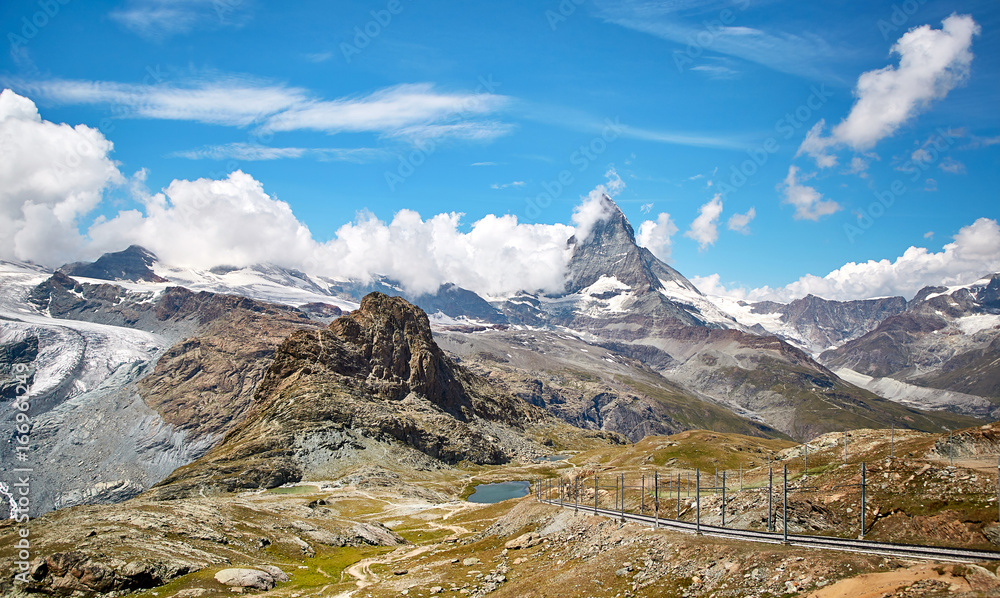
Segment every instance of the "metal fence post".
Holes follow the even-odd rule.
[[[658,491],[658,472],[654,472],[654,523],[656,528],[659,528],[658,521],[659,500]]]
[[[680,520],[681,514],[681,476],[679,472],[677,475],[677,520]]]
[[[865,518],[866,489],[866,465],[863,461],[862,466],[862,487],[861,510],[861,530],[860,539],[864,539],[866,525]]]
[[[700,469],[696,469],[696,532],[699,536],[701,534],[700,529]]]
[[[621,516],[623,523],[625,519],[625,506],[624,502],[625,494],[625,475],[621,473],[621,489],[622,487],[621,496]]]
[[[788,543],[787,520],[787,501],[788,503],[787,494],[787,465],[783,465],[783,542]]]
[[[643,472],[641,479],[641,497],[640,514],[644,514],[645,510],[645,476]]]
[[[594,508],[595,516],[598,512],[598,497],[599,489],[598,480],[598,476],[595,472],[594,487],[594,495],[595,493],[594,502]]]
[[[804,469],[803,476],[804,480],[807,476],[808,470],[808,445],[804,443]]]
[[[848,434],[846,430],[844,432],[844,465],[847,465],[848,459],[848,450],[847,446],[848,438]]]
[[[726,503],[726,472],[723,470],[722,477],[722,524],[721,522],[722,527],[725,527]]]
[[[768,500],[767,529],[769,532],[773,531],[773,526],[772,522],[773,516],[773,469],[769,464]]]

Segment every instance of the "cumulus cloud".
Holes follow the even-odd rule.
[[[307,227],[297,220],[288,204],[273,198],[264,192],[262,184],[243,172],[235,171],[224,180],[201,179],[192,181],[175,180],[162,192],[144,198],[144,211],[134,210],[123,211],[111,220],[99,219],[88,231],[95,246],[105,251],[116,250],[133,243],[154,251],[165,263],[205,268],[221,265],[239,266],[267,262],[285,266],[299,266],[309,259],[318,246]]]
[[[388,223],[379,220],[369,213],[362,213],[355,222],[341,227],[334,239],[319,248],[323,263],[330,264],[337,275],[364,280],[378,273],[400,281],[411,293],[434,292],[443,282],[451,282],[485,295],[501,295],[519,290],[560,292],[565,286],[565,274],[569,256],[566,241],[574,232],[572,227],[561,225],[521,224],[515,216],[489,215],[474,223],[467,234],[459,230],[461,213],[440,214],[424,221],[415,211],[402,210]]]
[[[783,202],[793,205],[796,209],[794,219],[818,220],[823,216],[830,215],[840,210],[841,206],[833,200],[826,200],[815,188],[802,184],[798,179],[798,169],[793,165],[789,169],[786,179],[777,187],[784,195]]]
[[[672,244],[672,236],[679,230],[668,213],[660,213],[655,220],[647,220],[640,224],[636,238],[638,245],[647,248],[658,258],[667,263],[670,259]]]
[[[749,224],[756,216],[755,208],[751,207],[745,214],[734,214],[728,221],[727,225],[728,229],[743,234],[749,234]]]
[[[288,204],[268,195],[259,181],[238,170],[222,180],[173,181],[164,191],[145,198],[145,209],[120,212],[114,219],[96,222],[89,230],[94,246],[108,252],[135,243],[147,247],[168,264],[200,268],[222,265],[245,266],[264,262],[301,269],[313,274],[368,280],[380,274],[398,281],[411,293],[433,292],[446,281],[490,296],[524,290],[558,291],[564,287],[568,254],[566,240],[575,233],[569,225],[521,225],[515,216],[488,216],[472,224],[468,233],[460,230],[462,213],[445,213],[425,219],[412,210],[401,210],[388,223],[363,210],[354,222],[342,226],[329,242],[317,242],[307,227],[296,218]]]
[[[969,75],[973,55],[971,51],[972,38],[980,33],[980,28],[970,15],[953,15],[943,20],[941,30],[925,25],[911,29],[893,45],[891,52],[899,55],[899,64],[863,73],[859,78],[854,91],[857,99],[848,116],[832,129],[829,136],[823,136],[824,122],[817,123],[809,132],[798,151],[812,156],[820,167],[836,165],[836,158],[828,153],[831,148],[843,145],[857,151],[868,150],[883,138],[891,136],[904,124],[966,80]]]
[[[922,247],[911,246],[903,254],[892,261],[886,259],[861,263],[850,262],[824,276],[807,275],[788,285],[777,288],[763,287],[754,289],[738,288],[727,288],[716,274],[704,277],[691,277],[692,282],[705,293],[752,301],[773,300],[786,302],[810,294],[833,300],[848,300],[900,295],[910,299],[923,287],[932,286],[968,284],[987,274],[1000,272],[1000,226],[995,219],[981,218],[962,228],[940,252],[934,252]]]
[[[74,127],[42,120],[33,101],[4,89],[0,94],[0,224],[0,258],[32,261],[49,266],[57,266],[77,256],[85,241],[78,231],[79,219],[90,212],[99,204],[106,189],[124,182],[124,178],[109,155],[114,147],[98,130],[82,125]]]
[[[721,194],[716,194],[710,201],[702,205],[699,210],[699,214],[692,223],[688,231],[684,232],[684,236],[693,239],[699,243],[699,249],[702,250],[715,243],[718,237],[718,221],[723,209]]]

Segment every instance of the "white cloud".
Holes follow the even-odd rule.
[[[481,117],[498,111],[508,103],[508,97],[489,93],[450,93],[438,91],[431,83],[397,85],[364,95],[328,100],[315,99],[307,90],[240,76],[217,76],[210,79],[192,79],[179,84],[129,84],[101,81],[55,80],[19,82],[17,86],[33,94],[61,104],[108,104],[118,117],[189,121],[236,127],[255,125],[261,135],[298,130],[315,130],[333,134],[344,132],[369,132],[417,143],[449,138],[477,141],[488,141],[509,133],[514,126]]]
[[[672,245],[672,236],[679,230],[668,213],[660,213],[655,221],[649,220],[645,221],[640,224],[636,238],[637,244],[648,249],[658,258],[666,262],[670,260]]]
[[[232,143],[230,144],[209,146],[196,149],[174,152],[169,156],[197,160],[207,159],[220,160],[256,161],[283,159],[291,159],[310,156],[322,161],[341,161],[361,163],[373,160],[383,156],[384,151],[371,148],[320,148],[274,147],[257,144],[245,143]]]
[[[805,153],[815,158],[820,167],[833,166],[837,159],[828,153],[829,149],[843,145],[858,151],[869,150],[880,140],[894,134],[900,127],[967,79],[973,57],[971,50],[972,38],[980,32],[980,26],[969,15],[953,15],[943,20],[942,29],[933,29],[928,25],[913,28],[903,35],[890,50],[900,57],[898,66],[889,65],[883,68],[863,73],[859,78],[854,91],[857,100],[846,118],[833,128],[829,137],[823,137],[824,122],[820,121],[810,130],[798,151],[797,155]]]
[[[566,267],[569,257],[566,241],[575,231],[566,225],[520,224],[515,216],[488,216],[474,223],[468,233],[459,232],[461,213],[440,214],[424,221],[415,211],[402,210],[388,223],[382,222],[369,213],[362,213],[355,222],[341,227],[333,240],[323,246],[319,253],[323,260],[318,265],[328,264],[340,276],[362,279],[381,273],[400,281],[408,290],[417,293],[435,291],[443,282],[451,282],[485,295],[502,295],[522,289],[557,292],[564,288]]]
[[[934,232],[932,231],[928,231],[922,236],[926,239],[933,239],[934,235]]]
[[[129,0],[124,8],[117,9],[109,13],[109,17],[131,31],[143,37],[154,40],[162,40],[174,35],[187,33],[195,29],[225,25],[241,25],[247,16],[245,12],[236,10],[247,6],[240,0]]]
[[[525,186],[526,183],[523,181],[513,181],[513,182],[501,184],[497,183],[492,184],[491,187],[493,189],[499,190],[511,187],[519,188]]]
[[[0,218],[0,258],[34,261],[47,266],[58,266],[78,256],[84,241],[77,229],[79,219],[91,211],[99,204],[106,189],[124,182],[124,178],[109,155],[114,147],[98,130],[82,125],[74,127],[42,120],[33,102],[7,89],[0,92]]]
[[[688,231],[684,232],[684,236],[693,239],[699,243],[699,249],[702,250],[715,243],[718,237],[718,221],[723,209],[721,194],[716,194],[710,201],[702,205],[699,210],[699,214],[692,223]]]
[[[835,201],[823,199],[822,195],[814,188],[801,184],[797,179],[798,168],[791,165],[785,180],[778,187],[784,194],[783,202],[793,205],[796,209],[794,216],[795,219],[817,220],[823,216],[832,214],[840,210],[841,206]]]
[[[327,51],[329,52],[315,53],[309,53],[305,55],[306,60],[313,63],[322,63],[327,61],[331,59],[334,53]]]
[[[611,206],[603,200],[604,196],[614,197],[626,186],[612,165],[605,174],[607,178],[606,183],[599,184],[595,189],[591,191],[583,202],[574,208],[572,218],[576,231],[577,241],[582,242],[589,238],[595,224],[600,221],[610,218],[613,214]]]
[[[931,161],[932,157],[930,153],[926,149],[920,148],[911,153],[911,161],[919,163],[927,163]]]
[[[940,169],[948,173],[955,174],[966,174],[966,168],[963,163],[949,156],[944,158],[938,165]]]
[[[152,251],[168,264],[207,268],[219,265],[239,266],[267,262],[285,266],[299,266],[313,255],[318,246],[307,227],[297,220],[288,204],[268,196],[259,181],[240,171],[235,171],[223,180],[200,179],[193,181],[175,180],[162,192],[145,198],[144,214],[137,210],[123,211],[111,220],[99,220],[88,230],[95,246],[104,251],[118,250],[130,244],[139,244]]]
[[[676,43],[670,66],[682,72],[705,64],[717,54],[732,56],[783,72],[816,77],[824,74],[822,67],[836,51],[821,36],[810,33],[789,33],[781,31],[767,31],[747,26],[725,25],[718,20],[721,9],[728,9],[736,19],[746,18],[741,12],[750,6],[749,2],[726,3],[700,0],[677,0],[652,2],[648,0],[600,0],[595,3],[597,14],[609,22]]]
[[[892,262],[886,259],[861,263],[850,262],[822,277],[807,275],[788,285],[775,289],[766,286],[759,289],[725,288],[717,274],[704,277],[691,277],[692,282],[705,293],[753,301],[766,300],[789,301],[811,294],[833,300],[847,300],[899,295],[911,299],[922,287],[967,284],[987,274],[1000,272],[1000,226],[995,219],[981,218],[961,229],[940,252],[932,252],[925,248],[912,246]]]
[[[496,136],[495,123],[462,123],[444,122],[453,119],[492,113],[507,103],[506,97],[488,93],[444,93],[436,91],[431,83],[397,85],[363,96],[327,101],[312,101],[300,103],[271,117],[265,127],[272,131],[315,130],[329,133],[371,131],[424,138],[433,138],[457,133],[460,137],[471,138],[485,134]]]
[[[727,225],[728,229],[743,234],[749,234],[749,224],[756,216],[755,208],[751,207],[745,214],[735,214],[729,218]]]
[[[18,83],[20,87],[33,94],[61,104],[109,104],[118,117],[193,121],[202,123],[241,127],[260,122],[270,116],[310,101],[308,92],[303,89],[267,83],[248,77],[226,76],[205,80],[192,80],[183,85],[159,84],[155,85],[131,84],[102,81],[50,80]]]

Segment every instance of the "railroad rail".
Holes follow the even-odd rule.
[[[798,546],[818,549],[843,551],[926,560],[969,563],[1000,560],[1000,551],[978,550],[878,542],[845,538],[744,530],[661,518],[579,504],[561,503],[557,500],[541,499],[540,502],[618,519],[622,519],[661,528],[666,528],[688,533],[747,541]]]

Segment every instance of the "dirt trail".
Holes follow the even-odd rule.
[[[934,569],[942,570],[940,566],[927,564],[883,573],[865,574],[843,580],[809,594],[808,598],[877,598],[889,594],[923,580],[933,580],[950,584],[950,592],[968,592],[973,589],[965,578],[955,576],[946,571],[940,573]]]
[[[364,559],[356,563],[345,570],[345,574],[357,579],[356,584],[359,588],[363,588],[373,584],[378,580],[378,576],[369,569],[373,565],[387,565],[405,559],[413,558],[431,550],[437,545],[424,545],[407,551],[400,549],[383,556]]]

